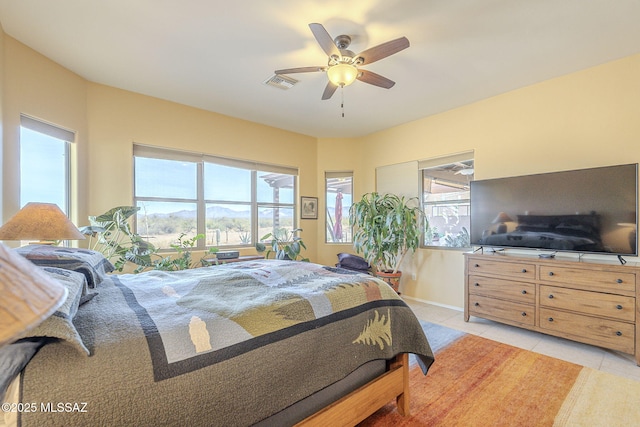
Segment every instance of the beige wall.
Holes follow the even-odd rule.
[[[82,225],[87,215],[99,213],[118,204],[129,204],[132,200],[132,142],[256,160],[301,168],[299,195],[319,197],[319,220],[300,220],[310,259],[325,264],[334,264],[337,252],[352,251],[350,245],[324,244],[324,171],[354,171],[355,199],[374,189],[376,167],[475,149],[476,179],[634,162],[640,162],[640,123],[637,119],[640,103],[640,54],[524,88],[453,110],[360,138],[348,139],[317,139],[89,82],[56,64],[6,35],[0,34],[0,63],[4,79],[0,89],[2,137],[2,207],[5,220],[18,208],[17,150],[20,113],[26,113],[77,131],[75,182],[74,192],[78,200],[73,220]],[[462,307],[463,301],[463,267],[461,251],[421,250],[402,267],[406,274],[402,284],[405,295],[450,306]]]
[[[2,192],[3,206],[3,218],[8,219],[19,209],[19,138],[20,114],[26,114],[76,132],[76,141],[72,148],[73,165],[71,175],[73,194],[71,218],[76,222],[87,217],[88,207],[84,197],[90,190],[86,183],[87,159],[86,81],[77,75],[62,67],[8,36],[4,34],[3,47],[4,53],[3,70],[4,74],[3,91],[3,133],[4,137],[2,170],[3,180]]]
[[[362,153],[362,145],[358,139],[338,138],[323,138],[317,140],[318,148],[317,162],[318,174],[318,182],[316,193],[319,199],[319,216],[317,221],[306,220],[305,223],[313,223],[317,227],[318,243],[318,250],[316,262],[328,265],[334,265],[337,261],[337,254],[343,252],[353,253],[352,244],[345,244],[325,243],[326,235],[326,201],[324,197],[325,193],[325,172],[343,172],[348,171],[353,172],[354,188],[355,194],[363,194],[366,190],[365,184],[367,180],[363,173],[365,169],[361,163]]]
[[[114,206],[133,203],[133,179],[132,148],[134,143],[173,148],[235,158],[239,158],[299,168],[299,195],[316,195],[316,139],[310,137],[169,102],[102,85],[88,83],[88,111],[90,150],[88,161],[91,167],[87,174],[91,190],[87,197],[93,214],[100,213]],[[316,256],[317,231],[315,227],[307,227],[304,221],[300,221],[303,240],[310,243],[305,253],[313,260]]]
[[[568,169],[640,162],[640,119],[640,54],[624,59],[530,86],[434,116],[429,117],[367,136],[359,141],[360,165],[356,175],[365,179],[365,185],[359,187],[364,191],[374,191],[374,171],[376,167],[475,149],[475,179],[482,179]],[[453,250],[423,250],[404,265],[403,287],[405,295],[450,306],[463,307],[463,258],[461,252]]]
[[[87,215],[99,214],[114,206],[132,203],[133,182],[132,177],[132,147],[134,142],[164,147],[168,147],[295,167],[299,168],[299,195],[315,195],[317,187],[316,142],[314,138],[213,113],[89,82],[57,64],[3,33],[4,66],[5,78],[3,85],[4,158],[2,162],[4,218],[12,216],[19,209],[19,129],[21,112],[78,132],[74,149],[73,193],[76,209],[71,217],[77,225],[87,225]],[[307,256],[316,259],[317,227],[305,227],[302,237],[308,244]]]

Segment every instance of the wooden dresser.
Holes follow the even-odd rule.
[[[532,256],[497,253],[465,253],[465,321],[469,321],[470,316],[476,316],[536,331],[635,355],[636,363],[640,366],[640,338],[635,326],[640,324],[640,302],[637,297],[640,284],[640,266],[627,264],[622,266],[615,257],[609,262],[568,260],[560,258],[544,259]]]

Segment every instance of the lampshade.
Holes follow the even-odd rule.
[[[496,218],[491,222],[495,224],[500,223],[511,222],[513,221],[509,215],[504,212],[500,212]]]
[[[44,241],[67,240],[81,240],[86,238],[60,209],[56,204],[31,202],[27,204],[0,228],[0,240],[39,240]]]
[[[330,81],[337,86],[347,86],[351,84],[357,79],[358,71],[356,67],[352,65],[344,63],[333,65],[327,69],[327,74]]]
[[[47,275],[39,268],[25,258],[0,243],[0,346],[13,342],[29,330],[35,327],[52,314],[64,301],[67,295],[67,290],[64,286]]]

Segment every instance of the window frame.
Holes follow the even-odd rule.
[[[451,250],[469,250],[472,245],[464,246],[456,246],[430,245],[426,244],[426,238],[428,231],[426,227],[427,211],[427,206],[432,206],[459,205],[467,205],[470,214],[471,195],[469,190],[469,197],[462,199],[435,201],[430,203],[425,201],[425,190],[424,186],[425,178],[425,170],[440,167],[444,167],[458,163],[471,162],[471,166],[475,168],[474,150],[465,152],[442,156],[418,161],[419,176],[420,184],[420,205],[425,215],[425,220],[422,226],[423,232],[420,247],[426,249]],[[470,182],[474,179],[473,177],[468,181]]]
[[[205,250],[211,247],[225,248],[244,248],[255,247],[256,243],[260,241],[259,230],[259,210],[265,208],[283,208],[292,210],[293,218],[292,229],[298,228],[298,207],[296,203],[298,195],[298,168],[245,160],[229,158],[201,153],[162,148],[134,143],[133,152],[133,205],[137,206],[139,201],[162,202],[196,203],[196,234],[206,234],[206,207],[210,204],[228,204],[232,205],[245,204],[250,205],[251,237],[250,243],[244,244],[233,244],[207,245],[205,239],[199,239],[193,249],[200,250]],[[151,197],[140,197],[136,195],[135,162],[135,157],[143,157],[177,161],[195,162],[197,166],[196,177],[196,199],[186,199]],[[220,165],[250,170],[251,174],[250,202],[244,202],[205,198],[205,163]],[[259,172],[279,173],[293,176],[293,195],[291,203],[264,202],[258,201],[258,188]],[[133,225],[134,232],[138,232],[137,215],[135,215]],[[158,248],[163,252],[172,252],[171,248]]]
[[[328,183],[329,179],[342,178],[350,178],[351,196],[351,203],[353,204],[354,187],[353,176],[353,171],[325,171],[325,176],[324,180],[325,184],[324,188],[325,206],[325,213],[324,217],[325,225],[325,244],[353,244],[353,232],[351,227],[349,227],[348,236],[348,240],[340,241],[329,241],[330,233],[330,225],[328,221],[329,217],[328,207],[329,203],[327,196],[329,192],[328,189]]]
[[[65,214],[69,218],[72,210],[72,172],[72,145],[76,139],[76,133],[62,127],[25,114],[20,114],[19,145],[19,150],[21,154],[24,143],[22,129],[24,128],[44,135],[57,140],[63,143],[64,157],[64,202],[63,206],[58,206]],[[22,182],[20,178],[19,204],[22,208],[28,201],[39,202],[43,200],[23,200],[22,193]],[[20,155],[20,169],[22,172],[22,155]]]

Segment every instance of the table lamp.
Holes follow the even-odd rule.
[[[49,203],[29,202],[0,228],[0,240],[38,240],[37,244],[52,244],[58,240],[81,240],[86,238],[60,209],[56,204]]]

